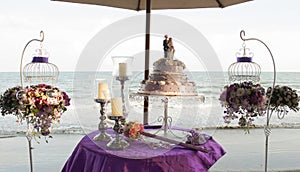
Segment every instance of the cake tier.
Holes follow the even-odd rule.
[[[182,73],[185,68],[185,64],[182,62],[178,60],[175,60],[167,58],[162,58],[158,60],[159,61],[154,62],[153,67],[154,65],[153,69],[156,71],[167,72],[179,73]]]
[[[174,60],[169,58],[162,58],[153,63],[154,69],[149,78],[146,82],[142,82],[140,88],[138,92],[140,93],[147,94],[159,95],[186,96],[194,96],[198,95],[196,87],[196,84],[193,82],[189,82],[187,77],[184,73],[183,71],[185,68],[185,64],[182,62],[178,60]]]
[[[174,74],[176,73],[171,74],[167,73],[161,73],[155,72],[153,73],[149,76],[149,80],[152,81],[165,81],[176,82],[180,82],[182,83],[187,82],[187,77],[186,75],[181,73],[178,73]]]
[[[190,82],[182,83],[179,82],[175,83],[167,81],[168,82],[162,81],[158,81],[160,82],[154,81],[147,81],[146,84],[141,84],[140,90],[137,92],[142,93],[149,94],[168,95],[198,95],[196,87],[194,82]]]

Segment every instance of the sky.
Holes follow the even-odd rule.
[[[117,22],[124,19],[136,16],[145,16],[145,11],[136,12],[136,11],[91,5],[87,5],[52,1],[48,0],[9,0],[11,1],[0,1],[0,72],[14,71],[19,72],[21,55],[23,48],[28,41],[34,38],[39,38],[39,33],[42,29],[45,34],[45,40],[43,44],[50,53],[49,61],[57,65],[61,71],[74,71],[84,49],[95,36],[104,29]],[[236,61],[236,52],[241,48],[243,43],[239,36],[241,30],[246,30],[246,37],[254,37],[263,40],[269,47],[274,55],[277,71],[284,72],[300,72],[300,68],[298,67],[299,55],[298,51],[300,43],[300,12],[299,8],[300,4],[300,0],[291,0],[287,1],[277,0],[256,0],[249,2],[224,8],[181,10],[152,10],[152,15],[158,15],[169,16],[185,22],[204,36],[214,50],[222,66],[223,71],[226,71],[229,65]],[[130,40],[124,41],[115,46],[115,51],[107,53],[105,58],[108,62],[109,56],[118,55],[132,55],[143,51],[144,39],[141,35]],[[258,42],[253,41],[249,41],[245,44],[254,54],[253,60],[261,66],[262,71],[272,71],[273,68],[271,58],[266,48]],[[189,70],[197,70],[198,63],[194,63],[192,56],[188,49],[182,48],[180,41],[175,39],[174,44],[178,47],[175,52],[182,56],[187,66],[191,66]],[[23,64],[30,63],[34,50],[40,45],[37,43],[32,43],[25,52],[24,60]],[[152,38],[150,46],[159,51],[159,47],[163,38],[157,38],[157,36]],[[131,48],[133,47],[133,39],[136,45],[143,45],[135,48],[142,50],[134,52]],[[104,69],[109,69],[109,62]],[[171,35],[176,38],[177,35]]]

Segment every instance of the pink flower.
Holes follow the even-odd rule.
[[[124,135],[127,137],[134,139],[139,139],[141,136],[140,132],[141,133],[143,130],[144,132],[144,128],[143,125],[137,122],[129,122],[125,127],[124,131]]]

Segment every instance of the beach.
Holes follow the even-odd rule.
[[[147,3],[148,8],[145,15],[140,5],[144,5],[144,1],[138,1],[137,13],[132,10],[118,9],[122,3],[113,8],[76,3],[55,2],[57,0],[29,1],[7,1],[0,6],[0,17],[2,48],[0,52],[2,59],[0,70],[0,96],[10,88],[18,86],[27,86],[44,83],[57,87],[71,98],[70,105],[63,114],[55,113],[56,122],[39,111],[50,112],[48,107],[41,108],[41,103],[32,100],[38,108],[33,111],[33,115],[46,119],[51,126],[51,130],[42,130],[44,135],[52,132],[47,144],[44,138],[32,140],[33,154],[33,172],[60,172],[83,137],[99,128],[100,114],[108,116],[113,114],[113,105],[112,101],[105,105],[105,114],[98,101],[100,91],[97,80],[108,84],[110,98],[122,97],[122,112],[127,122],[132,121],[154,125],[162,125],[175,128],[194,129],[201,133],[211,136],[226,152],[209,170],[209,172],[263,172],[265,168],[265,155],[266,139],[263,127],[268,123],[271,127],[271,133],[268,142],[268,172],[300,172],[300,113],[297,108],[288,109],[288,114],[267,111],[260,111],[253,116],[253,110],[242,111],[252,116],[254,121],[249,133],[239,126],[242,122],[236,119],[230,123],[226,123],[226,104],[221,101],[225,94],[221,94],[228,85],[233,83],[236,76],[238,82],[249,80],[259,83],[265,90],[275,85],[292,87],[294,93],[300,93],[300,71],[296,64],[299,60],[295,51],[300,42],[300,25],[298,21],[300,0],[287,2],[270,0],[249,2],[222,9],[228,5],[222,1],[216,1],[218,9],[190,9],[196,6],[191,6],[185,9],[171,7],[180,3],[165,3],[167,7],[157,8],[154,1]],[[27,128],[44,126],[39,121],[37,125],[31,126],[20,120],[20,115],[25,113],[18,108],[17,114],[0,114],[0,172],[19,172],[30,171],[28,144],[25,134]],[[154,95],[147,95],[147,114],[145,113],[144,96],[135,96],[148,81],[155,77],[152,73],[157,73],[157,80],[153,80],[153,88],[158,87],[165,88],[170,85],[169,91],[178,86],[180,92],[189,91],[188,87],[195,88],[198,95],[193,97]],[[170,58],[184,62],[178,66],[163,67],[161,71],[153,64],[166,54],[171,54]],[[57,101],[55,92],[47,91],[45,95],[37,94],[39,101],[47,97],[47,102]],[[127,57],[134,57],[132,62],[120,63],[110,57]],[[41,81],[32,80],[26,74],[30,73],[31,68]],[[43,69],[37,64],[41,62],[54,68],[49,71]],[[20,91],[11,95],[12,99],[24,99]],[[254,106],[246,101],[240,101],[245,97],[236,100],[250,109]],[[261,96],[256,96],[248,102],[262,101]],[[188,168],[183,158],[174,157],[183,163],[182,168]],[[104,167],[90,160],[93,164],[84,167]],[[186,133],[181,133],[180,142],[186,141]],[[51,76],[44,71],[55,74],[52,80],[43,80]],[[295,96],[285,94],[281,99],[290,99]],[[113,127],[114,121],[107,120],[109,127]],[[146,48],[144,48],[144,37],[146,27]],[[168,163],[166,167],[171,168],[176,163]],[[249,65],[242,66],[235,62],[242,62]],[[162,46],[164,34],[168,37]],[[152,9],[150,23],[148,14]],[[205,165],[210,164],[206,160],[202,160]],[[239,89],[240,94],[247,91]],[[136,160],[132,165],[136,169]],[[183,66],[184,75],[180,74]],[[267,47],[256,45],[262,43]],[[30,42],[38,43],[37,47]],[[193,1],[182,3],[187,5]],[[13,105],[10,100],[6,104]],[[141,153],[149,153],[143,149]],[[146,25],[142,24],[146,18]],[[164,76],[164,72],[171,74]],[[176,82],[180,80],[187,82]],[[234,105],[235,109],[240,108]]]
[[[209,171],[212,172],[235,172],[242,171],[253,172],[264,171],[264,154],[265,138],[263,129],[251,129],[249,134],[245,134],[243,129],[215,129],[217,130],[211,131],[213,138],[228,152],[214,164]],[[40,145],[33,141],[33,153],[34,171],[52,172],[61,170],[77,144],[84,135],[82,134],[53,134],[53,138],[49,140],[48,144],[41,140]],[[291,128],[287,129],[280,129],[274,128],[269,138],[269,163],[268,167],[269,171],[300,171],[300,161],[299,157],[300,151],[299,145],[300,135],[300,129],[295,129]],[[17,172],[21,172],[29,170],[28,150],[27,139],[22,135],[17,135],[13,137],[6,138],[2,135],[0,139],[0,150],[2,158],[0,160],[0,171],[5,172],[12,171]]]
[[[224,79],[222,82],[223,73],[212,73],[212,77],[220,82],[209,82],[210,79],[205,72],[193,72],[194,80],[197,82],[199,93],[205,96],[205,103],[195,104],[179,99],[170,99],[168,111],[173,120],[172,126],[188,128],[198,128],[200,132],[210,135],[228,152],[211,167],[210,172],[260,171],[264,171],[265,141],[265,137],[263,127],[265,124],[265,117],[255,118],[255,123],[259,128],[249,130],[251,134],[245,134],[244,129],[226,129],[226,125],[223,120],[223,109],[220,104],[218,99],[221,91],[224,85]],[[71,98],[71,105],[66,112],[62,115],[61,123],[53,125],[53,138],[49,140],[48,145],[42,138],[39,145],[33,140],[33,153],[34,171],[41,171],[46,172],[61,171],[65,163],[78,143],[84,135],[96,130],[99,122],[99,104],[95,103],[93,99],[95,88],[93,84],[95,78],[106,78],[110,83],[111,75],[110,71],[105,73],[101,72],[96,76],[92,73],[76,73],[75,77],[73,72],[62,72],[57,86],[68,93]],[[298,157],[300,153],[300,123],[299,112],[290,111],[283,120],[279,120],[274,113],[270,122],[273,128],[269,140],[269,158],[268,165],[269,171],[300,171],[300,158]],[[16,118],[10,114],[0,119],[0,150],[2,157],[0,160],[0,172],[15,171],[13,172],[29,171],[28,144],[23,132],[25,131],[26,124],[20,125],[16,122]],[[300,90],[300,73],[278,73],[278,84],[286,85],[290,86],[298,91]],[[128,108],[129,112],[128,121],[143,121],[142,108],[143,106],[141,101],[128,99]],[[160,124],[157,120],[163,113],[163,106],[160,99],[151,99],[149,122],[151,124]],[[0,86],[2,93],[8,88],[17,85],[19,76],[18,73],[0,73]],[[135,93],[141,79],[137,73],[135,78],[132,80],[128,87],[130,93]],[[264,81],[262,84],[266,87],[271,84],[272,73],[261,73]],[[235,128],[237,121],[229,125]]]

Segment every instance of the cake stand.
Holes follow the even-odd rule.
[[[168,112],[168,108],[169,100],[172,98],[185,98],[189,100],[193,100],[193,102],[198,101],[200,102],[198,103],[204,103],[205,99],[206,98],[202,95],[173,95],[155,94],[137,93],[133,93],[129,96],[135,99],[144,98],[155,97],[160,98],[164,105],[164,112],[163,116],[159,116],[157,120],[158,122],[162,122],[162,126],[155,134],[160,133],[158,132],[163,131],[163,133],[166,137],[168,134],[168,132],[177,137],[180,137],[178,136],[172,132],[172,117],[169,116]],[[148,119],[147,120],[148,122]]]

